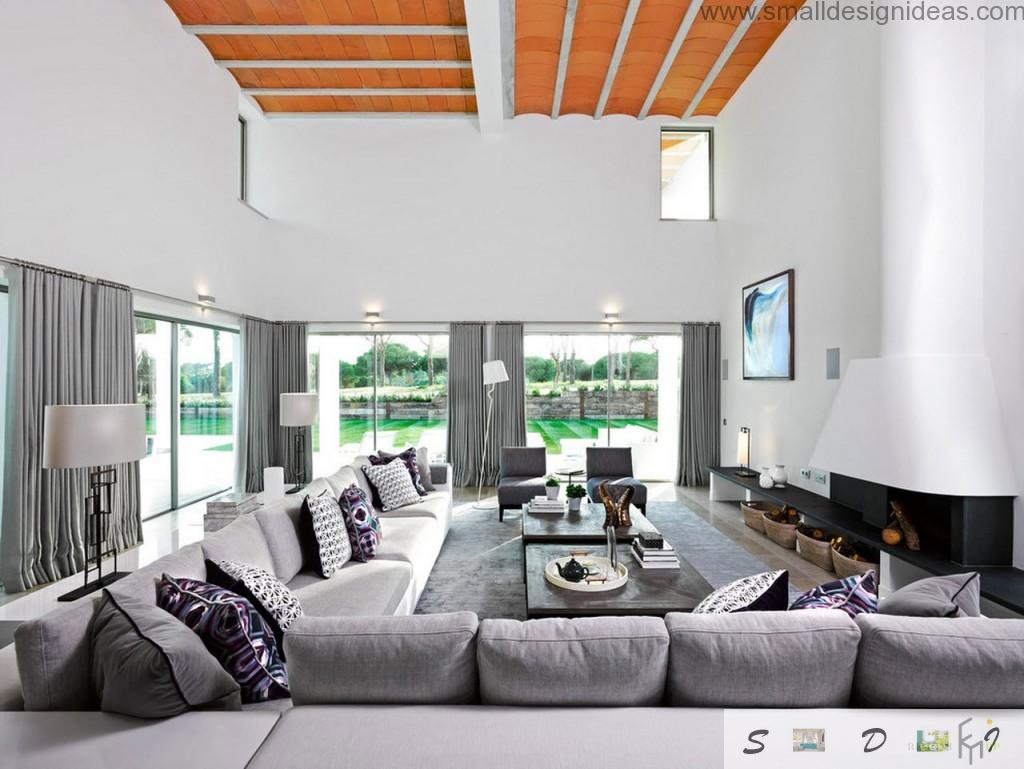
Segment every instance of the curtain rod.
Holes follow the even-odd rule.
[[[131,287],[125,284],[71,271],[31,262],[26,260],[16,259],[0,256],[0,262],[16,266],[30,268],[45,273],[110,287],[131,291]]]

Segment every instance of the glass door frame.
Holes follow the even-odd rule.
[[[170,507],[143,515],[144,521],[181,509],[178,472],[179,467],[180,407],[179,334],[180,326],[191,326],[239,335],[241,330],[222,325],[192,320],[186,321],[152,312],[136,311],[133,317],[165,322],[170,324],[170,379],[169,384],[171,417],[170,430]],[[231,490],[233,486],[233,482],[226,487],[185,502],[186,506],[196,504]],[[237,387],[237,361],[233,361],[233,387]],[[237,465],[238,442],[234,440],[233,459]],[[233,419],[233,436],[236,432],[236,423]]]

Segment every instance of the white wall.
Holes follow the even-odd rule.
[[[717,316],[715,222],[659,222],[659,124],[612,118],[599,121],[573,116],[553,122],[546,118],[526,117],[506,122],[500,137],[482,137],[473,123],[461,120],[271,121],[265,135],[263,207],[282,227],[282,250],[288,261],[275,275],[295,276],[300,290],[275,291],[271,299],[275,317],[359,321],[366,306],[379,307],[388,320],[599,320],[606,306],[621,308],[623,321],[709,320]]]
[[[216,67],[203,47],[184,33],[169,7],[159,0],[39,0],[32,2],[0,1],[0,255],[58,266],[193,300],[200,289],[215,294],[221,307],[264,313],[266,258],[273,251],[273,225],[238,202],[238,91],[230,77]]]
[[[717,181],[719,222],[720,300],[724,358],[729,360],[729,380],[723,383],[723,462],[734,465],[737,428],[748,425],[752,431],[752,465],[786,464],[791,481],[823,493],[824,488],[799,478],[799,469],[807,463],[839,382],[825,379],[826,348],[840,347],[843,366],[851,359],[879,354],[879,214],[878,35],[872,25],[800,23],[791,24],[722,113],[716,132]],[[795,268],[795,382],[742,380],[741,325],[741,287],[788,268]]]
[[[1017,470],[1020,492],[1024,496],[1024,345],[1021,340],[1024,329],[1024,261],[1022,257],[1024,196],[1020,181],[1024,178],[1024,155],[1020,147],[1019,134],[1024,122],[1024,28],[1019,24],[989,24],[986,29],[986,61],[984,129],[982,137],[978,137],[977,122],[972,122],[971,138],[983,138],[985,171],[984,198],[985,211],[984,302],[984,323],[985,343],[1002,405],[1012,459]],[[1020,496],[1015,501],[1015,566],[1024,569],[1024,507]]]

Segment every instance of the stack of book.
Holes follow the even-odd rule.
[[[675,551],[669,543],[658,539],[643,541],[641,537],[636,537],[631,547],[632,556],[643,569],[680,569],[680,563]]]
[[[212,499],[207,502],[204,528],[206,532],[217,531],[230,523],[240,515],[253,512],[259,505],[256,493],[246,493],[230,492]]]
[[[534,497],[529,503],[529,513],[533,514],[536,513],[543,514],[547,513],[552,514],[561,514],[565,512],[566,508],[565,501],[558,499],[551,500],[544,496],[542,497]]]

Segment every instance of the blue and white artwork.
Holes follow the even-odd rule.
[[[789,270],[743,288],[743,379],[793,379],[793,339],[792,326],[793,316],[792,297],[793,271]]]

